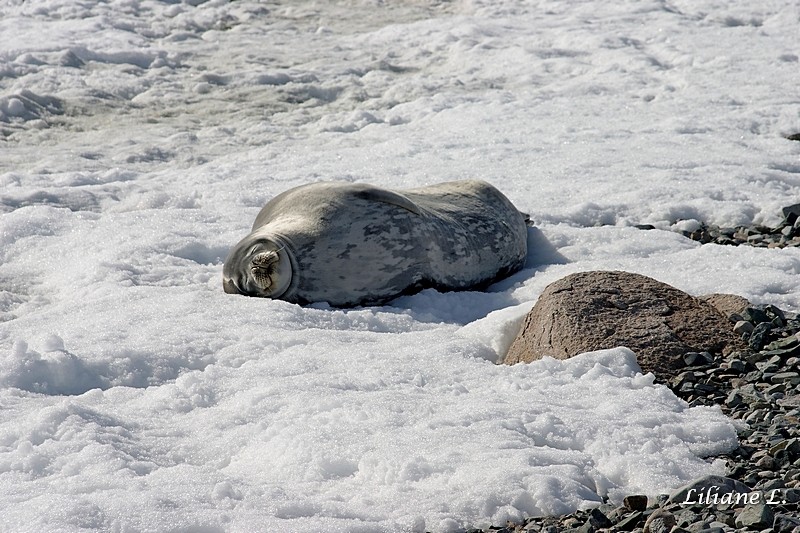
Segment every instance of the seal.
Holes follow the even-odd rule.
[[[257,215],[250,234],[233,247],[223,266],[223,287],[226,293],[278,299],[301,304],[324,301],[335,307],[382,304],[401,295],[414,293],[425,288],[434,288],[441,291],[480,289],[521,269],[527,254],[527,215],[522,213],[497,189],[484,181],[465,180],[400,191],[394,191],[366,184],[319,182],[290,189],[270,200]]]

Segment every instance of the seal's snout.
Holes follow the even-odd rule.
[[[269,289],[273,284],[272,278],[279,260],[278,254],[274,251],[258,253],[252,257],[250,265],[250,270],[254,283],[263,290]]]

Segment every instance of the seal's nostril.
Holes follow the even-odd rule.
[[[267,290],[272,284],[272,277],[273,269],[268,267],[255,266],[251,268],[251,274],[255,283],[262,289]]]
[[[252,257],[250,267],[250,273],[256,285],[263,290],[267,290],[271,288],[274,282],[273,277],[275,273],[275,269],[279,259],[278,254],[272,251],[258,253]]]
[[[266,252],[262,252],[254,255],[251,261],[253,268],[265,268],[278,261],[278,255],[273,251],[268,251]]]

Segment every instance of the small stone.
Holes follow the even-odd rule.
[[[747,372],[747,363],[740,359],[731,359],[728,364],[728,368],[731,370],[741,374]]]
[[[766,343],[767,335],[772,328],[772,323],[767,321],[762,321],[756,325],[750,336],[748,343],[751,349],[758,351],[760,351]]]
[[[742,477],[747,471],[746,464],[742,463],[735,463],[728,466],[728,476],[738,478]]]
[[[773,527],[773,531],[777,533],[792,532],[795,528],[800,527],[800,519],[786,514],[778,514],[774,516]]]
[[[777,450],[773,455],[774,460],[776,465],[776,469],[785,469],[789,467],[792,463],[792,458],[789,452],[786,448],[782,448],[784,449]]]
[[[763,396],[753,383],[749,383],[737,389],[743,396],[751,397],[751,401],[755,400],[759,400],[763,399]]]
[[[630,495],[625,497],[623,501],[623,505],[628,509],[634,511],[643,511],[647,508],[648,500],[647,495]]]
[[[714,361],[714,357],[708,352],[687,352],[683,358],[686,366],[702,366],[712,364]]]
[[[785,326],[786,319],[786,315],[781,309],[776,306],[770,304],[770,305],[765,306],[764,311],[771,320],[774,323],[780,327]]]
[[[611,503],[604,503],[596,508],[600,511],[613,522],[625,511],[620,507],[618,507]]]
[[[694,383],[698,381],[699,375],[692,371],[681,372],[677,377],[679,383],[683,382]]]
[[[796,372],[778,372],[773,375],[770,380],[771,383],[784,383],[788,384],[792,386],[800,384],[800,373]]]
[[[763,469],[773,469],[775,465],[774,459],[770,455],[765,455],[755,463],[756,466]]]
[[[767,349],[781,349],[790,348],[799,344],[800,344],[800,338],[796,335],[789,336],[778,339],[767,345]]]
[[[795,441],[798,439],[787,439],[781,441],[778,443],[771,446],[768,453],[775,458],[775,454],[782,450],[784,450],[792,443],[788,442],[791,440]]]
[[[596,529],[595,526],[594,528],[588,520],[587,522],[577,528],[573,528],[566,530],[570,533],[595,533]]]
[[[790,224],[794,224],[800,217],[800,204],[794,204],[789,206],[783,207],[781,211],[786,223]]]
[[[735,517],[732,510],[725,506],[717,506],[718,511],[716,514],[717,518],[716,522],[729,527],[735,527]],[[723,511],[722,507],[726,507]],[[712,521],[712,525],[714,524]]]
[[[640,511],[635,511],[629,515],[619,522],[614,526],[616,530],[621,531],[633,531],[641,522],[644,514]]]
[[[784,337],[771,342],[764,347],[763,349],[775,355],[789,355],[797,353],[800,353],[800,340],[795,335],[788,337]]]
[[[689,527],[693,524],[701,523],[702,517],[691,508],[687,508],[675,513],[675,515],[678,527]]]
[[[774,513],[767,504],[763,503],[745,505],[742,510],[736,518],[736,528],[766,528],[772,526],[774,519]]]
[[[769,397],[776,397],[776,395],[780,395],[778,399],[782,399],[787,388],[787,384],[783,382],[778,382],[768,387],[764,390],[764,394]]]
[[[738,407],[744,403],[743,398],[741,394],[734,390],[729,393],[725,401],[725,405],[731,408]]]
[[[787,440],[787,444],[784,449],[789,453],[790,457],[796,460],[800,457],[800,439],[796,438],[791,438]]]
[[[613,523],[609,519],[603,512],[596,508],[589,511],[589,518],[588,523],[592,525],[595,528],[599,529],[603,529],[612,527]]]
[[[663,509],[656,509],[648,518],[644,527],[644,533],[669,533],[677,523],[675,516],[670,512]]]
[[[754,364],[761,361],[771,357],[763,352],[750,352],[744,356],[745,360],[750,363]]]
[[[729,321],[735,324],[737,322],[745,320],[745,318],[739,313],[734,312],[734,313],[729,314],[728,317]]]
[[[785,482],[781,479],[768,479],[759,483],[756,487],[758,490],[766,492],[771,492],[777,489],[782,489],[786,487]]]
[[[744,320],[738,320],[734,326],[733,330],[737,335],[748,334],[752,333],[755,327],[752,323]]]
[[[800,488],[790,488],[785,490],[783,494],[783,498],[789,503],[800,503]]]
[[[771,319],[764,310],[756,308],[751,306],[746,308],[741,314],[744,320],[751,322],[755,325],[765,322],[770,322]]]

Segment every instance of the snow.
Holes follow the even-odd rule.
[[[472,1],[208,2],[13,0],[0,6],[0,398],[0,528],[6,531],[450,531],[583,508],[635,491],[654,495],[725,467],[706,458],[736,446],[734,426],[718,409],[689,407],[641,371],[625,347],[513,367],[497,366],[525,315],[547,284],[575,271],[618,268],[648,275],[693,294],[726,292],[800,311],[800,250],[700,245],[673,232],[707,222],[723,225],[779,222],[780,208],[800,201],[800,144],[783,136],[800,131],[800,105],[796,93],[800,7],[789,0],[745,1]],[[461,178],[483,178],[494,184],[534,220],[526,269],[484,292],[440,293],[430,290],[377,307],[342,310],[225,295],[221,286],[222,261],[266,201],[286,188],[318,180],[364,181],[396,189]],[[646,223],[658,229],[644,232],[631,226]]]

